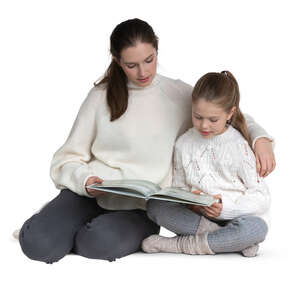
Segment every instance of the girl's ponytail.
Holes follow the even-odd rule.
[[[229,79],[230,79],[233,85],[233,86],[232,107],[236,106],[236,108],[229,123],[235,128],[239,131],[246,140],[252,149],[252,145],[249,136],[246,121],[244,116],[241,111],[239,107],[240,97],[239,87],[237,82],[235,78],[230,71],[223,71],[220,73],[224,75]]]
[[[244,116],[241,111],[239,107],[240,97],[239,87],[237,82],[234,76],[233,76],[231,72],[227,71],[222,71],[221,74],[225,75],[232,83],[233,87],[231,103],[231,108],[236,107],[235,111],[232,116],[231,120],[229,122],[232,126],[238,130],[246,140],[252,149],[252,145],[249,136],[246,121]]]
[[[239,107],[237,107],[230,121],[229,122],[232,126],[238,130],[246,140],[251,148],[252,148],[252,146],[248,132],[246,121],[244,116],[240,110]]]

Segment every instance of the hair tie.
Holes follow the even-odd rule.
[[[227,71],[222,71],[221,73],[225,75],[226,77],[228,75]]]

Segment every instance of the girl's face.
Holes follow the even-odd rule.
[[[157,63],[157,53],[155,48],[151,44],[138,42],[136,45],[122,50],[119,64],[127,76],[128,80],[132,82],[138,86],[144,87],[150,85],[156,73]]]
[[[200,132],[203,137],[208,138],[221,134],[226,131],[226,123],[232,116],[234,112],[235,108],[234,106],[229,114],[224,111],[224,109],[213,103],[209,102],[202,98],[201,98],[192,103],[192,120],[194,128]]]

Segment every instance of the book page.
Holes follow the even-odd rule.
[[[142,180],[138,180],[126,179],[124,180],[106,180],[104,181],[100,184],[98,183],[88,186],[88,188],[103,191],[119,194],[130,196],[134,196],[137,197],[142,195],[146,197],[150,196],[152,194],[161,190],[159,186],[149,181]]]
[[[173,187],[169,187],[171,188],[166,188],[152,195],[151,199],[156,199],[167,200],[175,202],[178,202],[192,204],[197,204],[205,206],[209,206],[216,202],[218,200],[213,197],[213,196],[206,194],[195,194],[191,192],[184,190],[181,188]]]
[[[146,197],[146,196],[139,192],[131,189],[128,189],[124,187],[100,187],[98,186],[96,187],[92,185],[91,185],[87,188],[94,189],[99,191],[103,191],[105,192],[117,194],[119,195],[130,196],[132,197],[145,199]]]

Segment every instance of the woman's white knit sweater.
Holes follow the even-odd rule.
[[[92,88],[80,109],[69,136],[63,146],[55,153],[51,165],[50,175],[57,188],[62,189],[67,188],[80,195],[89,196],[85,189],[85,183],[90,176],[97,176],[105,180],[128,179],[142,179],[151,181],[165,187],[170,186],[172,181],[172,157],[174,144],[177,138],[192,126],[191,121],[191,99],[192,87],[179,80],[174,80],[157,74],[150,85],[146,87],[140,87],[128,82],[129,97],[127,111],[118,119],[111,123],[109,109],[106,102],[106,91],[104,86],[99,86]],[[97,198],[99,205],[107,209],[145,209],[145,202],[141,200],[107,193]],[[248,116],[248,126],[250,135],[253,142],[259,137],[263,136],[268,137],[267,133]]]
[[[173,186],[183,187],[183,189],[192,191],[196,189],[200,189],[205,193],[212,195],[221,194],[222,196],[223,209],[220,215],[217,219],[224,220],[229,220],[242,215],[253,215],[260,216],[268,222],[269,220],[268,214],[270,203],[270,197],[268,188],[263,179],[258,174],[256,170],[256,162],[254,154],[247,142],[239,132],[230,125],[225,132],[219,135],[209,138],[205,138],[194,128],[189,129],[186,133],[179,138],[175,145]]]

